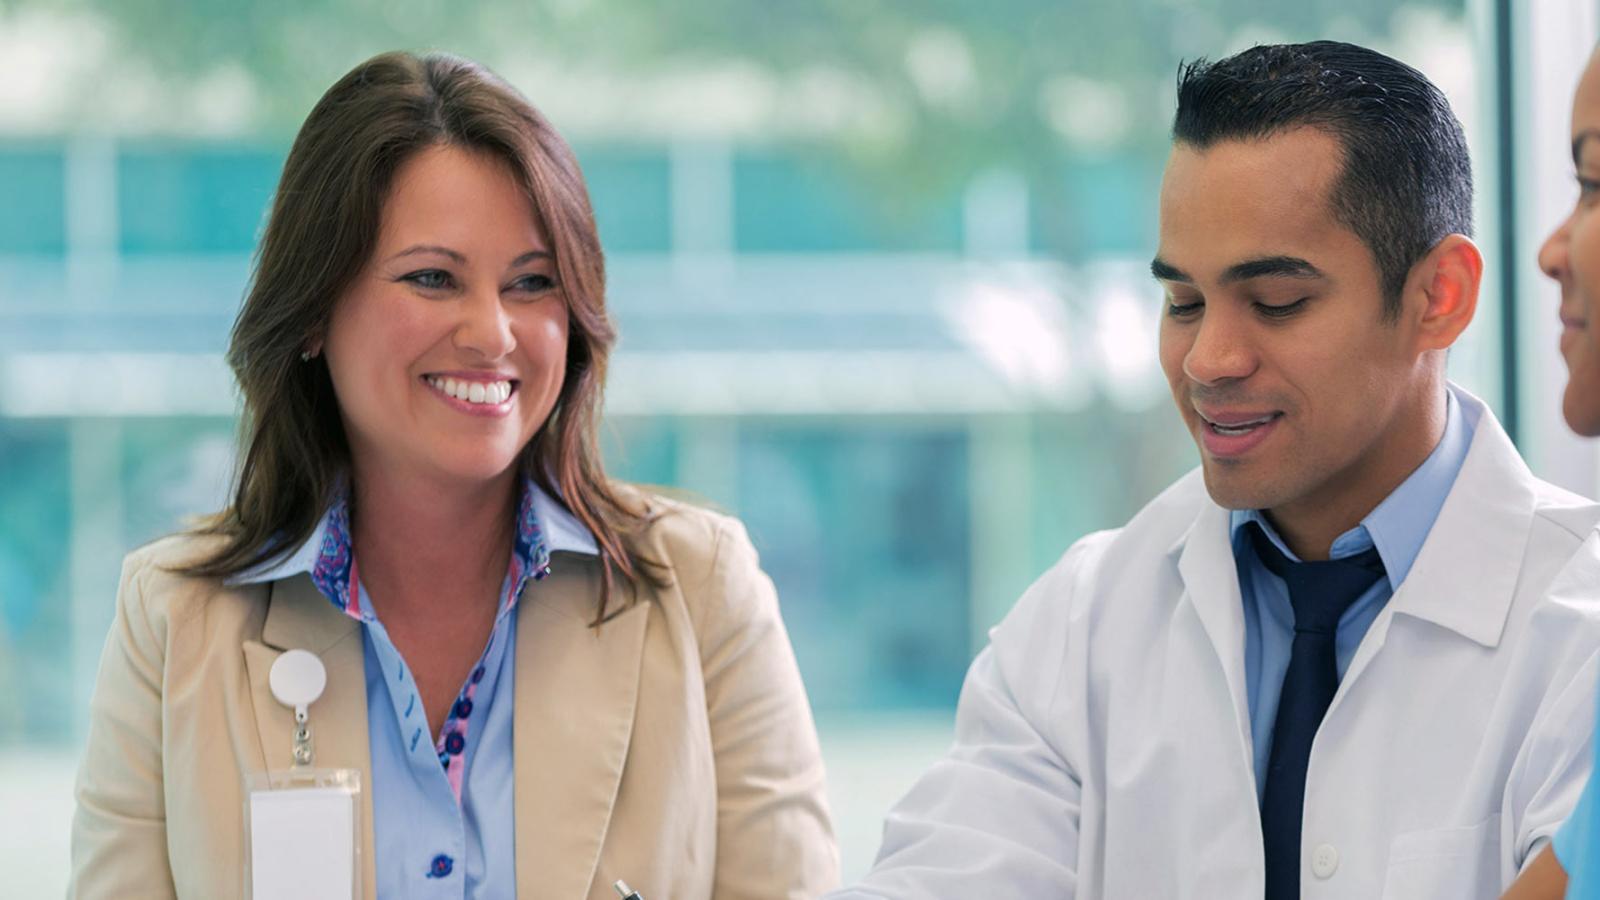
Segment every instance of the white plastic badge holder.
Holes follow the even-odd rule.
[[[247,775],[245,787],[245,833],[246,861],[242,896],[248,900],[351,900],[361,897],[360,870],[360,772],[353,769],[315,769],[307,767]]]

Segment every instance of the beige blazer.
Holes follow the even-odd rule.
[[[516,897],[613,899],[612,882],[623,878],[647,899],[813,897],[836,885],[838,867],[817,737],[774,592],[740,523],[687,505],[667,504],[665,514],[634,540],[639,550],[667,566],[666,586],[623,589],[627,610],[595,629],[600,573],[596,557],[557,552],[550,576],[528,588],[517,623],[514,728]],[[362,627],[329,604],[305,574],[239,588],[172,574],[165,568],[197,554],[200,539],[176,535],[128,555],[94,696],[72,832],[71,898],[228,898],[242,893],[244,775],[291,767],[293,716],[270,696],[267,673],[281,651],[302,647],[319,654],[328,672],[328,688],[311,710],[317,766],[357,768],[371,785]],[[362,890],[375,898],[371,795],[361,797]]]

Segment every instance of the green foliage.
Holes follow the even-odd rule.
[[[919,197],[948,196],[981,171],[1003,167],[1025,174],[1042,205],[1071,201],[1059,174],[1072,166],[1134,153],[1147,158],[1164,146],[1176,66],[1185,58],[1222,55],[1254,40],[1336,38],[1384,44],[1399,14],[1393,0],[1131,0],[1115,4],[1080,0],[926,0],[914,4],[872,0],[680,0],[671,4],[623,0],[478,0],[472,3],[414,0],[13,0],[15,10],[43,7],[94,13],[112,23],[121,47],[172,80],[193,79],[227,68],[242,69],[258,87],[261,105],[252,121],[262,137],[275,140],[292,133],[322,90],[356,62],[384,49],[449,49],[508,72],[602,72],[621,83],[647,84],[667,73],[715,68],[788,85],[812,80],[846,87],[842,95],[866,113],[830,128],[786,127],[826,116],[827,111],[808,107],[804,90],[784,94],[770,133],[810,155],[842,161],[861,181],[913,208]],[[1404,10],[1429,9],[1457,19],[1464,15],[1464,0],[1407,0]],[[537,103],[566,87],[559,76],[541,84],[519,84]],[[620,107],[603,113],[624,133],[639,111]],[[819,94],[812,104],[828,106],[837,92]]]

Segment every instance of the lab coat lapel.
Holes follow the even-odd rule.
[[[641,600],[598,627],[592,627],[600,592],[600,562],[592,556],[559,552],[546,579],[529,585],[517,626],[514,729],[517,895],[524,898],[568,898],[588,896],[609,823],[631,738],[650,602]],[[611,603],[614,609],[631,600],[629,585],[619,581]]]
[[[260,641],[245,641],[242,646],[249,678],[251,699],[261,754],[268,770],[283,770],[292,767],[293,713],[273,698],[268,681],[271,666],[283,651],[302,648],[318,655],[328,673],[325,693],[308,709],[316,768],[350,768],[362,772],[361,794],[362,884],[365,897],[374,900],[376,887],[371,796],[372,789],[363,641],[359,623],[340,612],[316,590],[308,575],[300,574],[269,583],[266,614]]]
[[[1244,615],[1236,564],[1231,543],[1228,512],[1207,500],[1188,532],[1172,550],[1178,554],[1178,568],[1187,598],[1216,654],[1234,710],[1241,740],[1241,752],[1249,755],[1250,730],[1244,668]]]
[[[1340,693],[1359,676],[1384,643],[1396,617],[1404,616],[1438,625],[1490,649],[1498,645],[1513,602],[1534,517],[1535,500],[1533,476],[1490,411],[1481,402],[1458,390],[1462,408],[1478,412],[1479,419],[1461,470],[1410,571],[1364,639],[1342,683]]]
[[[1491,412],[1483,408],[1464,465],[1406,580],[1399,587],[1391,603],[1396,613],[1435,623],[1489,648],[1498,645],[1513,601],[1535,514],[1535,479]],[[1480,402],[1460,394],[1463,405]]]

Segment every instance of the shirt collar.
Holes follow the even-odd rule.
[[[1477,425],[1477,415],[1468,415],[1456,395],[1457,390],[1452,384],[1447,392],[1446,426],[1440,441],[1421,465],[1354,528],[1340,535],[1331,545],[1330,558],[1345,558],[1375,546],[1383,562],[1391,589],[1397,588],[1410,571],[1464,463]],[[1298,560],[1260,510],[1235,510],[1230,513],[1231,534],[1236,554],[1240,545],[1242,527],[1256,522],[1276,547],[1292,560]]]
[[[549,553],[562,552],[598,556],[598,545],[591,531],[561,503],[552,497],[531,478],[523,478],[517,528],[518,551],[527,542],[529,562],[536,570],[547,565]],[[327,509],[307,539],[291,552],[277,556],[227,579],[227,585],[238,586],[268,582],[315,571],[325,550],[336,555],[323,566],[348,569],[349,560],[337,558],[338,546],[348,548],[348,509],[346,499],[342,497]],[[542,536],[541,547],[534,547],[529,535]],[[330,529],[335,532],[335,541],[328,541]]]

